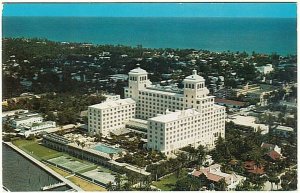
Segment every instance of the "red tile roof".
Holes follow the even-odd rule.
[[[275,147],[275,145],[266,143],[264,143],[260,146],[263,148],[270,149],[268,150],[273,150]]]
[[[248,172],[256,174],[262,174],[266,173],[264,171],[264,167],[262,166],[256,167],[258,166],[256,166],[254,161],[248,161],[244,162],[244,167]]]
[[[281,154],[280,154],[277,152],[273,150],[274,151],[271,151],[268,153],[267,154],[271,159],[276,160],[280,159],[282,157]]]
[[[219,98],[215,98],[215,102],[218,103],[222,103],[231,105],[240,106],[244,106],[245,104],[245,102],[231,100]]]
[[[211,173],[210,173],[208,168],[204,168],[199,171],[197,170],[192,173],[192,175],[198,177],[202,174],[204,174],[207,178],[208,180],[212,181],[217,182],[223,178],[224,178],[224,177]]]
[[[209,173],[208,172],[206,176],[208,180],[216,182],[220,181],[222,178],[225,178],[223,177],[215,174]]]

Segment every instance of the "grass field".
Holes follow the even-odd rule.
[[[13,141],[14,146],[15,145],[30,155],[31,155],[36,158],[36,159],[41,160],[46,158],[47,159],[59,156],[63,154],[59,152],[38,144],[38,142],[29,140],[20,139],[20,140]]]
[[[83,189],[85,191],[106,191],[106,189],[100,186],[96,185],[92,183],[82,179],[76,176],[73,176],[66,178],[76,185]],[[64,177],[70,176],[71,174],[63,170],[49,164],[47,164],[47,166],[59,174]]]
[[[158,181],[153,182],[153,185],[162,190],[163,191],[170,191],[174,189],[175,187],[176,182],[178,179],[175,174],[173,174],[171,175],[161,179]]]
[[[57,173],[64,177],[66,177],[70,175],[71,175],[71,174],[67,172],[52,165],[48,164],[46,164],[46,165]]]
[[[172,174],[163,178],[158,181],[154,181],[153,184],[155,186],[163,191],[169,191],[174,190],[176,183],[178,180],[188,175],[188,173],[187,169],[183,168],[180,173],[179,177],[177,178],[175,173]]]

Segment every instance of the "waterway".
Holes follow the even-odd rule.
[[[41,187],[60,182],[62,182],[44,170],[37,166],[27,159],[8,146],[2,143],[2,175],[3,185],[11,191],[17,192],[22,191],[41,191]],[[60,187],[51,190],[54,191],[65,191],[70,189],[68,185]]]

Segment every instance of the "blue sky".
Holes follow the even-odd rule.
[[[94,16],[113,17],[268,17],[291,18],[296,18],[296,3],[51,3],[5,3],[4,5],[3,16],[89,16],[96,17]]]

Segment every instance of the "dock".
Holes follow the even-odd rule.
[[[50,190],[56,188],[63,186],[67,185],[66,184],[65,182],[59,182],[61,183],[51,184],[47,186],[41,187],[41,190],[44,191]]]

